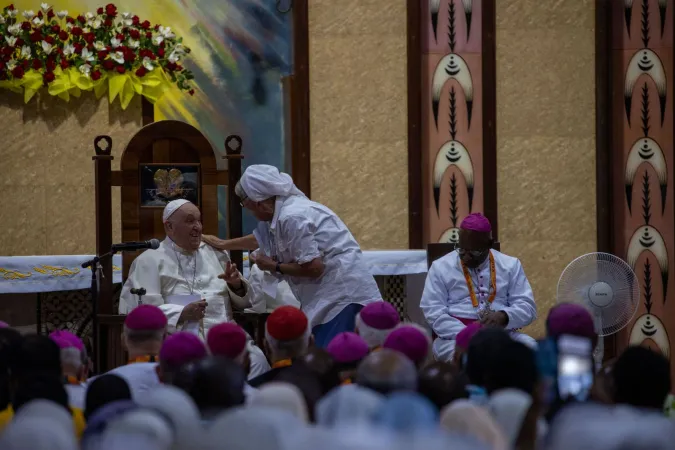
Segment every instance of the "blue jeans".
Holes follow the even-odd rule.
[[[333,319],[326,323],[313,327],[312,331],[316,347],[321,348],[326,348],[332,339],[337,335],[343,332],[353,332],[355,329],[355,324],[356,316],[363,307],[363,305],[357,304],[349,304],[335,317]]]

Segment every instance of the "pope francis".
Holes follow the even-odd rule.
[[[218,324],[232,320],[232,305],[239,309],[251,307],[251,293],[247,282],[240,274],[235,265],[231,263],[228,254],[202,243],[202,227],[200,210],[188,200],[174,200],[165,207],[163,216],[166,238],[157,250],[147,250],[134,260],[121,294],[119,308],[120,314],[126,314],[139,304],[137,295],[130,294],[132,288],[144,288],[147,293],[141,300],[143,304],[157,305],[167,317],[169,333],[184,330],[194,332],[204,339],[210,328]],[[261,350],[249,343],[251,351],[251,377],[270,369]]]

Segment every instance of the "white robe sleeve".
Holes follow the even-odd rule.
[[[420,304],[421,309],[427,322],[439,338],[447,340],[454,340],[457,334],[465,327],[463,323],[449,314],[449,306],[447,302],[449,295],[446,284],[442,277],[442,270],[435,262],[429,270],[426,280]]]
[[[251,296],[251,305],[250,312],[262,314],[266,312],[267,308],[267,297],[264,291],[264,284],[266,276],[266,273],[258,268],[257,265],[251,265],[248,279]]]
[[[522,265],[518,259],[516,266],[509,279],[509,291],[508,306],[502,310],[509,316],[509,321],[506,328],[511,329],[523,328],[533,322],[537,317],[537,310],[532,290],[529,282],[524,272]]]
[[[241,279],[245,292],[243,296],[241,296],[236,293],[227,285],[227,290],[233,306],[242,310],[251,307],[251,302],[252,294],[250,285],[246,279],[245,280],[241,274]],[[227,262],[231,261],[228,253],[224,251],[216,251],[217,256],[224,273]]]
[[[286,263],[291,263],[304,264],[322,256],[320,249],[314,235],[316,232],[316,225],[310,222],[308,218],[304,216],[294,215],[285,218],[282,225],[283,235],[287,241],[284,244],[293,259],[292,261],[282,261]]]
[[[167,304],[161,293],[161,282],[159,272],[159,265],[162,262],[152,258],[139,256],[132,264],[128,278],[125,283],[120,296],[119,310],[120,314],[127,314],[138,305],[138,296],[130,293],[130,290],[134,288],[144,288],[146,293],[141,300],[143,304],[149,304],[157,306],[163,311],[167,318],[169,332],[175,330],[177,324],[183,309],[182,305]]]

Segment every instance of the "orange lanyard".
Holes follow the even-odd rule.
[[[348,379],[343,380],[341,384],[342,385],[349,385],[353,384],[352,379],[350,378],[346,378]]]
[[[287,367],[292,365],[292,360],[290,359],[282,359],[284,360],[280,360],[272,364],[272,368],[276,369],[277,368]]]
[[[135,358],[128,361],[128,364],[139,363],[156,362],[160,361],[158,357],[154,355],[147,355],[143,356],[140,356]]]
[[[67,384],[72,385],[81,385],[81,381],[76,377],[72,376],[67,376],[66,379]]]
[[[488,303],[492,304],[496,295],[496,272],[494,259],[493,254],[489,251],[489,260],[490,280],[490,284],[491,292],[488,298]],[[460,263],[462,268],[469,292],[472,304],[474,308],[478,308],[479,304],[474,288],[471,276],[468,269],[460,259]]]

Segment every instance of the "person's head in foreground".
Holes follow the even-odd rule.
[[[490,328],[481,328],[472,338],[469,344],[466,355],[465,371],[471,384],[476,386],[485,387],[487,380],[487,375],[491,367],[491,362],[512,340],[508,333],[504,329],[488,327]]]
[[[251,408],[270,408],[288,412],[304,423],[309,423],[309,415],[308,406],[305,401],[302,391],[295,385],[283,382],[272,382],[262,386],[254,395],[248,405]]]
[[[386,397],[378,393],[360,386],[354,384],[341,386],[335,389],[322,398],[318,403],[316,407],[316,420],[319,425],[331,428],[353,424],[369,424],[379,410]]]
[[[581,305],[569,303],[562,303],[551,308],[547,317],[546,324],[546,328],[547,336],[551,338],[556,339],[563,335],[571,335],[590,339],[594,348],[597,343],[598,336],[596,332],[593,318],[589,311]]]
[[[493,244],[491,224],[487,218],[480,213],[474,213],[467,216],[460,224],[459,241],[457,251],[461,260],[464,265],[470,268],[475,268],[479,266],[488,258],[489,252]]]
[[[370,354],[361,362],[357,370],[356,377],[356,384],[368,388],[385,395],[395,392],[405,391],[412,392],[416,391],[418,383],[417,376],[417,370],[413,362],[399,352],[387,349],[384,349]]]
[[[401,433],[409,433],[421,431],[430,431],[438,428],[438,411],[435,407],[428,399],[413,392],[400,392],[389,395],[374,414],[374,424],[388,428],[393,431]]]
[[[106,374],[97,377],[90,382],[87,388],[86,394],[84,415],[87,420],[101,408],[113,402],[125,400],[132,400],[132,395],[127,382],[122,378],[113,374]]]
[[[247,336],[245,331],[239,325],[229,322],[225,322],[212,327],[209,331],[207,337],[207,347],[212,355],[228,358],[243,368],[246,374],[249,374],[250,364],[250,358],[247,343]]]
[[[666,399],[671,390],[670,364],[667,358],[660,354],[645,347],[633,346],[627,348],[619,357],[613,367],[612,372],[613,376],[614,398],[615,403],[629,405],[634,407],[647,409],[662,410]]]
[[[62,373],[68,383],[75,384],[86,380],[89,369],[89,361],[84,344],[81,339],[74,334],[66,330],[59,330],[51,333],[48,337],[59,346],[60,350]]]
[[[184,250],[190,251],[194,251],[198,250],[201,243],[202,230],[201,213],[198,207],[192,203],[183,199],[170,201],[165,207],[163,214],[163,221],[166,235],[175,245]]]
[[[72,413],[69,404],[68,395],[62,382],[61,379],[50,374],[34,374],[20,380],[16,387],[13,398],[12,405],[15,413],[17,413],[26,405],[35,400],[47,400],[64,408],[68,413]]]
[[[480,330],[482,326],[479,322],[474,322],[464,327],[457,335],[455,342],[455,349],[453,355],[453,362],[457,367],[462,368],[465,366],[464,358],[468,349],[470,343],[473,337]]]
[[[241,365],[225,357],[217,356],[209,356],[185,365],[178,370],[173,379],[173,385],[182,389],[189,394],[205,420],[211,420],[221,412],[227,409],[241,406],[245,403],[244,386],[246,382],[246,375]]]
[[[409,324],[405,324],[400,326],[391,332],[384,341],[383,348],[387,348],[402,353],[412,361],[420,369],[426,362],[428,357],[431,352],[431,340],[429,336],[417,327]]]
[[[368,344],[358,335],[352,332],[344,332],[335,336],[329,343],[326,349],[337,364],[340,375],[341,382],[346,383],[351,383],[356,369],[360,363],[368,354],[370,350]]]
[[[76,437],[73,432],[72,421],[67,411],[51,402],[43,401],[35,401],[25,407],[0,435],[0,447],[4,450],[75,450],[79,448]]]
[[[374,302],[367,305],[357,314],[355,332],[365,340],[371,349],[381,347],[389,333],[395,329],[400,323],[400,318],[398,312],[394,306],[384,300],[380,302]]]
[[[10,403],[11,388],[10,379],[10,367],[18,357],[18,352],[21,347],[21,343],[23,338],[19,332],[10,328],[0,328],[0,411],[6,409]]]
[[[469,400],[461,399],[447,405],[441,410],[440,417],[440,425],[443,430],[450,432],[472,436],[487,446],[492,450],[507,450],[509,447],[504,432],[496,422],[487,409],[480,406]]]
[[[302,356],[301,361],[304,366],[316,376],[321,386],[322,394],[326,394],[341,383],[339,373],[338,365],[330,354],[326,349],[316,347],[312,347]]]
[[[244,172],[240,180],[235,186],[235,193],[239,198],[242,206],[250,211],[260,221],[271,221],[274,215],[275,209],[275,201],[277,196],[284,197],[291,195],[303,195],[294,184],[292,179],[288,174],[280,172],[276,167],[261,164],[259,165],[250,165]]]
[[[23,378],[38,375],[56,376],[60,380],[62,376],[61,361],[61,354],[59,346],[47,336],[34,335],[30,335],[23,338],[10,367],[13,380],[19,381]]]
[[[173,379],[175,375],[182,366],[189,363],[203,359],[207,356],[207,349],[200,339],[196,335],[186,332],[178,332],[173,334],[165,339],[160,351],[160,362],[157,368],[157,374],[160,381],[166,384],[173,384]]]
[[[418,393],[424,396],[434,403],[439,410],[455,400],[468,397],[466,390],[466,376],[454,365],[450,363],[437,361],[430,364],[420,370],[418,377]]]
[[[484,374],[484,386],[488,394],[492,394],[495,391],[512,388],[520,390],[530,395],[535,395],[538,391],[539,373],[536,361],[536,356],[533,350],[521,343],[516,341],[511,340],[506,342],[501,351],[486,362],[486,370]]]
[[[146,304],[138,306],[129,312],[125,318],[122,337],[123,346],[127,350],[130,361],[140,361],[155,362],[160,352],[164,340],[167,334],[167,319],[164,313],[157,306]]]
[[[536,445],[538,437],[537,433],[540,409],[539,405],[535,404],[535,400],[532,396],[521,390],[517,389],[503,389],[494,392],[490,397],[488,404],[488,408],[496,422],[499,424],[511,446],[516,449],[534,449]]]
[[[308,320],[305,314],[299,309],[292,306],[283,306],[278,308],[270,314],[266,322],[265,333],[265,343],[272,365],[278,364],[283,361],[290,361],[300,357],[306,352],[311,343],[312,338]]]

